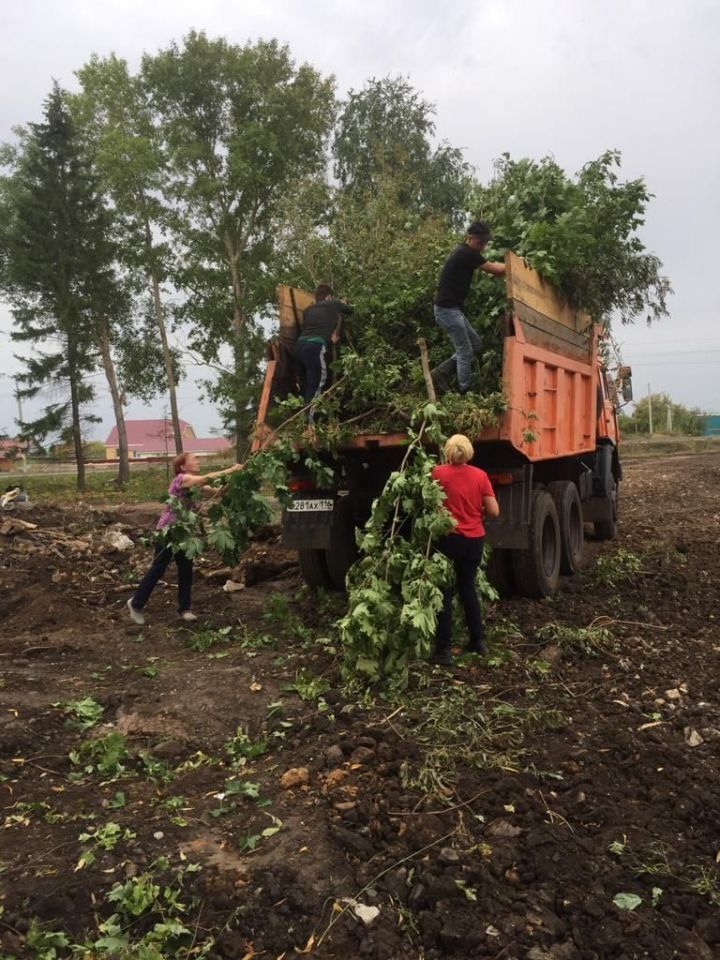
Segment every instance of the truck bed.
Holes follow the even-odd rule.
[[[547,284],[517,256],[509,252],[506,256],[506,279],[510,311],[507,334],[503,346],[503,387],[509,406],[497,425],[484,431],[479,441],[506,441],[532,461],[574,455],[595,450],[596,439],[598,358],[597,353],[598,336],[589,317],[573,309]]]
[[[597,426],[598,333],[588,316],[574,309],[517,256],[508,251],[505,258],[509,310],[503,343],[502,387],[509,405],[497,424],[471,440],[477,442],[493,442],[511,446],[525,460],[533,462],[591,452],[595,450]],[[281,307],[281,330],[293,333],[297,323],[298,308],[306,305],[308,293],[281,286],[278,291]],[[385,448],[403,445],[406,439],[405,433],[358,435],[345,445],[347,449]],[[261,437],[275,364],[271,360],[259,412],[257,446],[262,445]]]

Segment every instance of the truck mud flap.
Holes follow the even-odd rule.
[[[500,549],[526,549],[528,545],[533,468],[531,463],[522,467],[500,472],[512,473],[513,483],[505,485],[496,485],[494,489],[500,508],[500,517],[496,519],[489,519],[485,521],[487,541],[490,546]]]
[[[613,473],[613,463],[615,455],[615,447],[610,444],[603,444],[597,448],[593,468],[593,499],[606,497],[610,495],[615,486],[615,479]]]
[[[613,504],[610,497],[592,497],[582,503],[583,517],[583,522],[608,521],[613,520]]]
[[[292,507],[284,509],[282,515],[282,545],[289,549],[322,549],[326,550],[330,548],[336,500],[335,494],[313,495],[298,496],[294,498]]]

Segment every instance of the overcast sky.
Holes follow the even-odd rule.
[[[75,72],[93,52],[102,56],[114,52],[136,66],[143,51],[153,52],[194,28],[238,43],[274,37],[289,44],[294,57],[336,77],[338,96],[361,87],[367,78],[402,73],[437,107],[437,135],[460,147],[483,181],[491,176],[493,160],[504,152],[537,158],[550,154],[570,173],[608,148],[622,150],[624,178],[644,176],[654,196],[642,235],[647,248],[662,259],[675,292],[670,302],[671,316],[648,330],[642,322],[614,331],[633,370],[636,393],[667,391],[677,402],[720,413],[720,335],[714,273],[720,266],[720,106],[720,1],[712,0],[441,0],[238,0],[234,3],[149,0],[2,0],[2,33],[0,37],[0,141],[12,139],[12,126],[38,119],[53,78],[72,89]],[[0,306],[0,327],[4,340],[0,368],[0,427],[13,430],[12,372],[17,369],[7,338],[10,315]],[[213,409],[198,405],[191,367],[179,402],[200,435],[219,425]],[[108,403],[96,408],[105,421],[94,433],[103,438],[113,424]],[[132,407],[128,415],[162,415],[162,399],[151,410]]]

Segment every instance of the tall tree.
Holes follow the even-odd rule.
[[[381,351],[415,353],[418,334],[445,344],[444,334],[436,328],[432,315],[432,300],[441,264],[454,240],[448,217],[440,212],[407,209],[408,180],[406,176],[386,174],[378,177],[375,187],[364,191],[339,189],[333,196],[331,209],[327,211],[325,196],[319,184],[309,183],[298,193],[290,196],[284,208],[284,220],[278,225],[279,259],[284,267],[286,282],[308,288],[322,281],[331,282],[338,293],[354,305],[354,315],[349,325],[353,345],[362,352],[382,344]]]
[[[75,452],[78,490],[85,490],[85,476],[82,431],[83,421],[98,419],[83,414],[83,406],[94,397],[88,378],[97,361],[97,324],[106,307],[113,280],[113,251],[108,239],[108,216],[99,197],[95,180],[83,153],[60,89],[56,83],[44,107],[44,121],[29,126],[17,151],[4,157],[11,162],[11,173],[3,190],[5,226],[3,231],[2,286],[11,303],[15,324],[12,339],[32,346],[35,354],[24,357],[26,369],[19,379],[24,385],[20,392],[23,397],[34,397],[50,385],[64,397],[47,405],[42,416],[23,425],[23,434],[35,438],[55,434],[71,440]]]
[[[671,291],[669,280],[661,274],[662,264],[658,257],[646,250],[638,231],[644,222],[645,210],[652,196],[642,178],[622,182],[619,176],[621,157],[618,151],[608,151],[586,164],[573,179],[552,158],[512,160],[506,153],[495,164],[495,174],[488,186],[477,186],[473,203],[476,213],[492,222],[496,248],[508,247],[527,259],[545,278],[564,291],[569,300],[589,313],[597,322],[608,321],[615,315],[625,324],[644,314],[648,321],[667,315],[667,299]]]
[[[129,451],[124,409],[126,398],[115,357],[119,352],[121,356],[127,351],[129,320],[131,313],[131,300],[127,285],[119,280],[115,271],[106,269],[89,277],[88,289],[90,296],[90,312],[96,347],[109,389],[118,436],[118,479],[121,485],[130,480]]]
[[[130,74],[126,61],[112,55],[104,59],[94,56],[77,73],[82,90],[70,100],[72,112],[92,154],[104,189],[111,199],[115,215],[119,255],[137,293],[148,291],[151,310],[140,310],[142,323],[119,341],[125,391],[147,397],[167,388],[176,450],[183,451],[176,388],[179,375],[178,357],[170,346],[163,287],[172,270],[172,257],[164,235],[167,225],[167,211],[162,201],[162,189],[167,171],[157,132],[141,78]],[[161,363],[159,368],[153,342],[157,338]]]
[[[468,165],[464,162],[461,151],[443,142],[434,147],[433,140],[435,134],[434,109],[404,78],[389,76],[379,80],[371,79],[361,91],[351,91],[339,117],[333,142],[334,172],[341,186],[361,194],[378,189],[381,182],[389,177],[402,178],[403,192],[400,198],[406,205],[449,215],[455,219],[463,217],[470,183]]]
[[[267,267],[273,248],[272,217],[292,182],[324,166],[324,146],[334,114],[333,80],[323,78],[307,64],[296,67],[287,48],[274,41],[237,46],[192,31],[182,43],[143,59],[142,75],[159,121],[171,175],[164,188],[175,213],[171,226],[183,259],[177,278],[187,298],[181,311],[193,325],[191,342],[206,361],[217,363],[223,345],[230,348],[232,359],[228,370],[215,387],[224,404],[225,426],[234,433],[239,454],[251,420],[261,341],[257,319],[273,296],[274,279]]]

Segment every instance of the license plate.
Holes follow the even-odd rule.
[[[295,499],[291,505],[287,507],[288,512],[306,513],[309,512],[332,512],[334,508],[334,501],[331,499]]]

